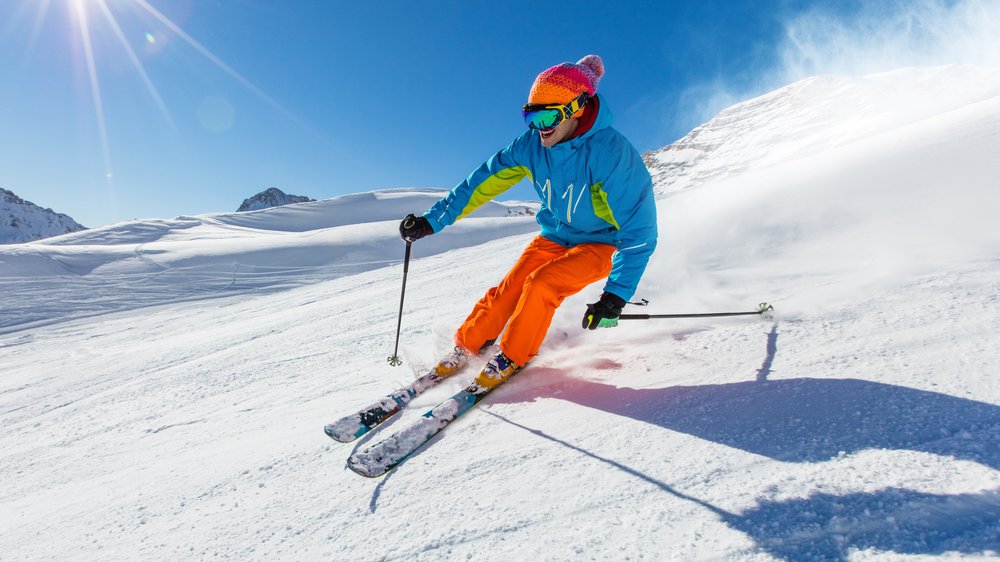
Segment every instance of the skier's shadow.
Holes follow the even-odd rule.
[[[763,501],[741,513],[734,513],[680,491],[664,482],[615,460],[606,458],[487,410],[487,414],[633,476],[673,496],[699,505],[718,516],[727,525],[748,535],[759,547],[780,560],[831,560],[847,562],[853,551],[871,549],[906,554],[939,554],[954,552],[971,554],[1000,550],[1000,491],[987,491],[976,494],[938,495],[893,488],[867,493],[836,495],[821,493],[806,498],[781,501]]]
[[[821,462],[843,454],[869,449],[912,450],[972,461],[1000,471],[1000,406],[940,393],[858,379],[798,378],[767,381],[777,349],[777,325],[768,333],[765,357],[754,381],[720,384],[639,389],[575,378],[569,370],[541,367],[526,370],[524,375],[546,382],[525,384],[519,379],[490,399],[492,403],[517,403],[543,398],[560,399],[687,434],[785,462]],[[618,364],[608,359],[591,363],[609,369]]]
[[[973,461],[1000,471],[1000,406],[939,393],[857,379],[825,379],[799,378],[763,382],[755,381],[687,387],[679,386],[639,390],[595,381],[571,379],[541,387],[513,389],[498,396],[491,402],[523,402],[542,397],[559,399],[655,425],[785,462],[822,462],[843,454],[869,449],[886,449],[919,451]]]
[[[974,462],[1000,471],[1000,406],[940,393],[858,379],[825,379],[801,378],[767,381],[776,350],[777,330],[772,330],[767,342],[767,355],[754,381],[724,384],[638,389],[574,378],[569,370],[540,367],[528,370],[543,384],[516,381],[491,399],[492,403],[520,403],[540,398],[564,400],[785,462],[813,463],[868,449],[917,451]],[[739,515],[682,494],[655,478],[528,427],[520,426],[544,438],[562,444],[654,484],[669,493],[694,501],[717,513],[731,527],[749,535],[762,548],[780,559],[846,560],[851,549],[873,548],[904,553],[981,552],[1000,547],[1000,491],[961,495],[934,495],[908,490],[893,489],[839,496],[819,494],[803,499],[763,502]],[[914,513],[909,520],[900,520],[901,514]],[[609,359],[605,367],[615,367]]]
[[[875,492],[840,495],[817,493],[807,498],[762,502],[741,514],[719,513],[729,526],[748,534],[758,546],[777,558],[788,560],[833,560],[847,562],[855,551],[871,550],[918,555],[939,555],[947,553],[975,554],[1000,551],[1000,492],[995,490],[971,494],[938,495],[903,489],[891,488]]]

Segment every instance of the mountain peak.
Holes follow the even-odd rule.
[[[0,188],[0,244],[23,243],[87,229],[66,215],[55,212],[51,209],[43,208],[21,198],[11,191]]]
[[[310,202],[315,201],[307,196],[289,195],[277,188],[271,187],[243,201],[237,212],[241,212],[257,210],[297,203]]]

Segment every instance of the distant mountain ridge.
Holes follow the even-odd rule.
[[[51,209],[41,207],[21,198],[11,191],[0,188],[0,244],[24,243],[87,229],[67,215],[55,212]]]
[[[316,201],[306,196],[290,195],[285,193],[276,187],[271,187],[243,201],[236,212],[242,212],[258,210],[282,206],[291,204]]]

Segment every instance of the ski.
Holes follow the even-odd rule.
[[[474,382],[472,384],[430,410],[414,423],[372,446],[352,455],[346,463],[349,468],[360,475],[372,478],[381,476],[399,464],[441,431],[449,424],[480,402],[496,387],[490,388],[481,387]]]
[[[325,433],[335,440],[345,443],[355,440],[389,419],[404,408],[410,401],[428,389],[440,383],[445,377],[439,376],[433,368],[430,372],[418,378],[408,385],[394,391],[377,401],[353,414],[347,416],[324,427]]]

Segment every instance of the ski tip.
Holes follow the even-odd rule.
[[[354,434],[347,434],[340,432],[332,425],[328,425],[324,427],[324,431],[326,435],[338,442],[343,443],[348,443],[355,440],[358,436]]]
[[[347,460],[346,466],[355,473],[365,477],[374,479],[382,476],[388,471],[380,467],[371,467],[359,462],[351,462],[356,460],[353,456]]]

